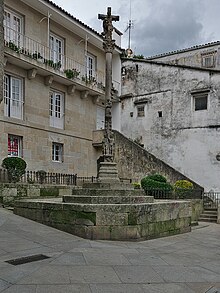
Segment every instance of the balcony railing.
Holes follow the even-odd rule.
[[[88,70],[85,63],[85,58],[80,58],[83,59],[81,63],[59,52],[59,50],[53,50],[47,46],[44,45],[10,28],[5,26],[4,31],[5,46],[18,53],[26,56],[32,59],[35,59],[40,64],[44,64],[50,67],[55,70],[59,71],[59,73],[70,79],[80,82],[84,83],[88,86],[94,86],[104,91],[104,73],[100,71],[92,70]],[[85,56],[84,53],[80,55]]]

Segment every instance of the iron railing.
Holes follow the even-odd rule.
[[[47,184],[66,185],[77,185],[77,175],[75,174],[70,174],[56,173],[41,171],[25,171],[25,174],[21,177],[19,181],[20,183],[39,184]],[[9,183],[13,182],[13,178],[12,180],[9,175],[7,170],[3,169],[0,169],[0,183]]]
[[[205,192],[203,196],[203,204],[204,208],[218,208],[218,204],[220,204],[220,192]]]
[[[69,185],[82,186],[83,183],[93,183],[98,181],[98,178],[95,176],[79,176],[76,174],[68,174],[58,173],[46,172],[42,170],[38,171],[25,171],[25,174],[21,177],[19,181],[20,183],[39,184],[44,184],[65,185]],[[0,183],[8,183],[13,182],[8,175],[8,171],[5,169],[0,169]],[[120,178],[120,181],[123,182],[131,183],[133,179],[125,178]]]
[[[74,51],[75,55],[75,59],[69,57],[56,50],[54,50],[49,47],[44,45],[21,33],[16,31],[9,27],[4,26],[4,32],[5,46],[18,53],[26,56],[29,58],[34,59],[40,64],[44,64],[58,71],[63,75],[70,78],[75,78],[76,81],[84,82],[86,85],[90,85],[98,88],[102,90],[104,89],[105,78],[103,72],[98,70],[91,70],[90,69],[88,73],[87,67],[85,63],[85,51],[80,50],[76,47]]]
[[[156,199],[202,199],[203,197],[203,190],[201,189],[186,189],[178,188],[173,189],[169,188],[161,188],[163,189],[155,188],[151,188],[149,189],[145,189],[145,194],[149,196],[153,196]]]

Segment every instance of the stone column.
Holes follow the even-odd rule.
[[[100,163],[100,169],[99,167],[98,177],[99,181],[104,182],[119,182],[118,172],[117,165],[114,161],[114,136],[112,130],[112,99],[111,95],[112,91],[112,57],[113,51],[115,47],[115,42],[112,38],[112,34],[113,28],[112,21],[118,21],[120,16],[115,16],[111,15],[111,9],[109,6],[107,10],[107,15],[99,14],[97,18],[103,20],[103,47],[105,51],[106,55],[106,66],[105,89],[105,122],[104,137],[102,142],[102,146],[103,162]]]

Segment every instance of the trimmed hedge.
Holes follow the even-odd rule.
[[[147,178],[158,182],[162,182],[166,183],[167,181],[167,179],[163,176],[159,174],[155,174],[151,175],[148,175]]]
[[[18,157],[6,157],[2,162],[2,167],[6,169],[7,169],[9,182],[19,182],[20,179],[25,172],[26,167],[27,165],[25,161],[22,158]]]
[[[150,175],[143,178],[142,178],[141,182],[141,186],[144,190],[147,195],[150,195],[156,197],[165,197],[163,198],[171,197],[172,192],[173,190],[173,186],[169,183],[167,181],[165,177],[161,175],[157,174],[153,174],[155,175]]]
[[[193,192],[193,188],[194,188],[192,183],[186,180],[177,180],[174,185],[174,189],[176,197],[182,199],[186,198],[190,198],[192,196]]]

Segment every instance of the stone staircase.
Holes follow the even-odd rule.
[[[217,223],[217,208],[210,208],[212,207],[208,208],[206,207],[201,215],[200,214],[199,221],[208,222],[213,222]]]
[[[120,183],[104,183],[98,182],[96,183],[84,183],[82,188],[74,188],[71,192],[72,194],[65,194],[60,198],[50,198],[28,199],[17,201],[15,203],[14,213],[19,215],[39,222],[87,239],[96,240],[144,240],[154,238],[167,236],[191,231],[191,225],[190,203],[186,201],[165,200],[157,201],[154,197],[145,195],[143,190],[133,189],[132,186]]]

